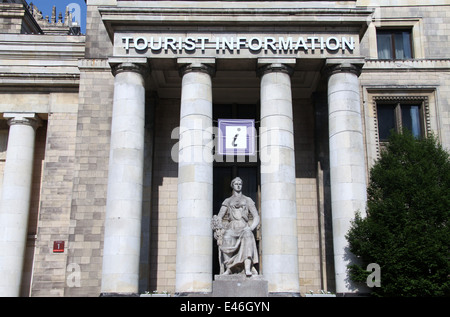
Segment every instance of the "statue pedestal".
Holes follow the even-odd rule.
[[[213,282],[213,289],[212,296],[215,297],[268,297],[268,282],[260,275],[256,275],[248,277],[243,274],[233,274],[231,275],[215,275],[215,279]]]

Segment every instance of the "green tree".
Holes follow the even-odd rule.
[[[414,138],[407,130],[400,134],[392,134],[386,149],[371,170],[368,189],[367,216],[362,218],[358,213],[347,235],[350,251],[361,260],[361,264],[354,264],[349,267],[351,280],[365,283],[368,275],[366,268],[369,263],[377,263],[381,269],[381,287],[372,287],[372,294],[380,296],[450,296],[450,232],[449,228],[450,204],[450,162],[449,155],[438,142],[434,136],[418,139]]]

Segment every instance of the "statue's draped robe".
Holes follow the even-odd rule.
[[[226,199],[222,204],[222,206],[226,206],[228,215],[229,223],[223,237],[223,243],[220,247],[221,251],[225,254],[224,261],[226,268],[233,270],[240,269],[246,259],[251,259],[253,264],[258,263],[258,253],[254,236],[248,223],[249,219],[249,208],[255,205],[252,199],[243,195],[240,197],[231,197]]]

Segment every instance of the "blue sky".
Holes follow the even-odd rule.
[[[85,34],[86,30],[86,4],[84,0],[27,0],[28,3],[32,3],[37,6],[37,8],[41,11],[44,17],[47,16],[51,17],[52,11],[53,6],[56,6],[57,17],[59,14],[59,12],[62,12],[64,18],[65,11],[67,6],[71,4],[78,4],[81,11],[79,15],[82,33]]]

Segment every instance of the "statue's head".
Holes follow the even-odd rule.
[[[239,177],[237,177],[232,180],[230,185],[233,190],[241,191],[243,182],[241,178]]]

